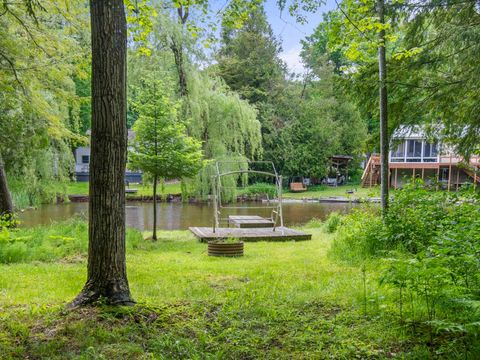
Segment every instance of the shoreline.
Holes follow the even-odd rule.
[[[299,199],[293,198],[283,198],[281,202],[286,203],[359,203],[379,203],[381,198],[373,197],[362,198],[356,197],[352,198],[340,196],[330,196],[328,197],[309,197]],[[169,194],[165,196],[157,196],[157,202],[168,202],[170,203],[175,202],[180,203],[182,202],[182,198],[181,194]],[[237,203],[249,201],[266,203],[271,202],[278,202],[278,199],[274,199],[268,200],[263,197],[258,196],[254,197],[240,197],[237,198]],[[142,196],[126,196],[126,202],[153,202],[153,196],[149,195],[144,195]],[[89,202],[89,195],[68,195],[69,202]],[[200,200],[193,198],[191,198],[184,202],[193,204],[198,203],[207,203],[209,200]]]

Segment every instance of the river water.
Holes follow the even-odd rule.
[[[187,229],[191,226],[211,226],[213,221],[213,207],[208,204],[159,203],[157,209],[158,229],[170,230]],[[286,226],[301,225],[314,218],[323,220],[333,211],[346,213],[357,204],[343,203],[323,203],[300,202],[296,203],[283,203],[284,222]],[[66,220],[74,216],[80,216],[87,219],[88,203],[72,203],[56,205],[45,205],[35,210],[27,210],[20,214],[21,226],[26,227],[47,224],[54,222]],[[128,202],[126,209],[126,220],[127,226],[136,228],[140,230],[151,229],[153,222],[153,204],[146,202]],[[263,203],[240,203],[231,206],[240,207],[239,209],[222,208],[221,218],[230,215],[259,215],[265,217],[270,217],[271,210]],[[264,207],[259,209],[251,207]]]

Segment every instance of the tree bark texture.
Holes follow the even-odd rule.
[[[381,168],[381,203],[383,215],[388,210],[389,190],[389,165],[388,156],[389,148],[388,125],[387,98],[387,87],[386,82],[387,76],[385,47],[385,31],[381,30],[379,34],[378,61],[379,65],[379,99],[380,121],[380,146]],[[384,11],[384,0],[378,0],[377,5],[377,9],[380,23],[385,24]]]
[[[188,95],[187,82],[186,74],[184,66],[184,60],[183,47],[181,44],[177,44],[176,40],[172,40],[171,49],[174,55],[175,62],[177,69],[179,80],[180,97],[185,97]]]
[[[130,293],[126,270],[125,239],[125,179],[127,140],[126,113],[126,21],[123,0],[91,0],[92,72],[92,116],[90,181],[88,270],[87,281],[82,291],[72,303],[71,306],[82,306],[93,302],[103,297],[107,303],[115,305],[128,305],[133,303]]]
[[[157,189],[158,179],[157,175],[154,176],[153,187],[153,231],[152,240],[155,241],[157,240]]]
[[[4,170],[4,165],[0,154],[0,216],[13,215],[13,204],[8,186],[5,169]]]

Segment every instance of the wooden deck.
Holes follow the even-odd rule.
[[[231,224],[239,228],[271,228],[274,226],[274,222],[272,220],[266,219],[260,216],[252,215],[229,215],[228,218],[229,225]]]
[[[214,234],[212,227],[190,227],[189,229],[200,241],[205,242],[221,238],[237,238],[245,242],[252,241],[289,241],[294,240],[298,241],[303,240],[310,240],[312,235],[304,232],[283,227],[277,227],[274,232],[272,228],[217,228]]]

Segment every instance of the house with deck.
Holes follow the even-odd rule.
[[[75,166],[75,175],[78,182],[89,182],[89,173],[90,153],[91,151],[89,145],[79,147],[74,150]],[[126,182],[131,183],[142,183],[142,173],[140,172],[126,170],[125,177]],[[132,130],[128,130],[128,141],[134,140],[135,134]],[[88,130],[86,135],[90,135],[90,130]]]
[[[468,184],[478,185],[480,178],[478,171],[480,167],[480,155],[472,156],[467,163],[464,158],[455,153],[453,149],[437,140],[429,139],[423,128],[419,126],[411,127],[401,126],[393,133],[389,155],[389,185],[394,188],[399,188],[413,177],[422,178],[427,184],[436,183],[446,190],[456,190],[463,185]],[[380,181],[380,155],[372,154],[366,163],[362,178],[362,186],[367,187],[378,185]]]

